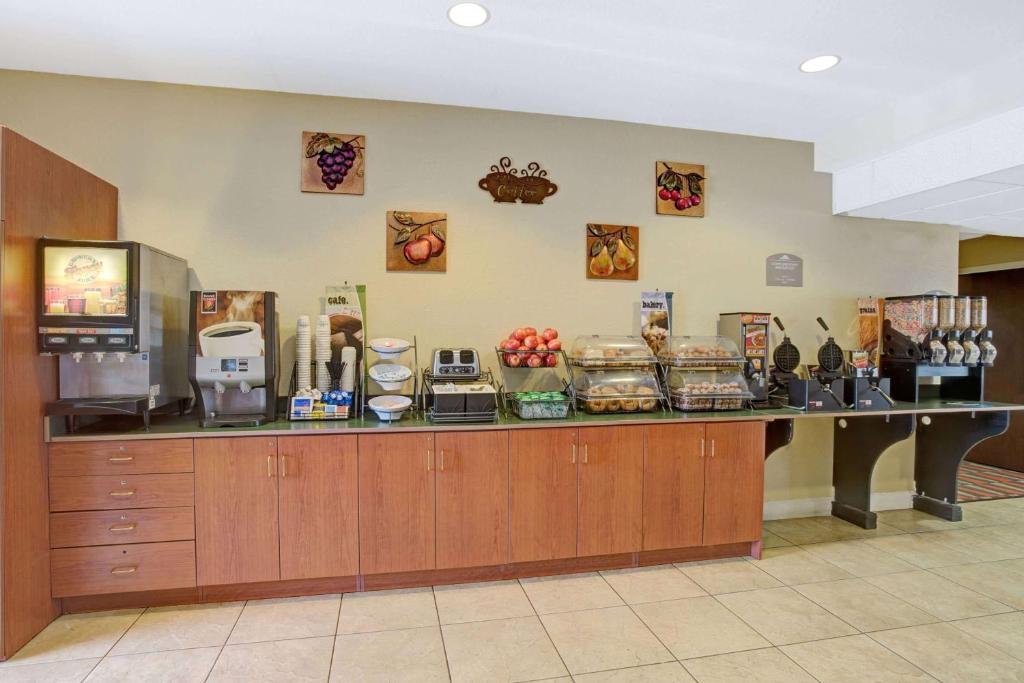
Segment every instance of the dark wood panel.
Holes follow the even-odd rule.
[[[359,503],[360,571],[364,574],[425,570],[435,568],[435,474],[434,435],[430,433],[359,435]]]
[[[575,557],[577,548],[578,501],[577,480],[577,431],[573,429],[541,429],[510,430],[510,562],[540,561]]]
[[[612,427],[588,427],[579,429],[579,441],[581,454],[579,468],[579,511],[578,556],[603,555],[639,551],[642,544],[642,505],[644,434],[644,426],[616,426]]]
[[[435,435],[435,449],[438,454],[438,467],[435,474],[436,497],[436,567],[440,569],[500,564],[508,561],[509,543],[508,515],[509,511],[508,430],[478,432],[440,432]]]
[[[6,128],[0,127],[0,230],[3,234],[0,254],[3,300],[0,328],[0,427],[2,498],[2,585],[0,589],[0,658],[8,658],[59,614],[59,603],[51,598],[48,531],[47,452],[43,437],[43,405],[57,397],[56,359],[38,355],[36,332],[36,240],[42,236],[76,239],[115,239],[117,235],[117,188]]]
[[[764,441],[765,426],[762,421],[706,424],[707,453],[705,459],[705,491],[703,545],[717,545],[760,541],[762,533],[764,486]]]
[[[193,444],[191,439],[163,439],[157,440],[98,441],[90,442],[60,442],[49,444],[49,471],[51,477],[64,476],[113,475],[193,472]]]
[[[357,436],[317,436],[279,437],[280,562],[282,579],[309,579],[318,577],[356,575],[359,569],[358,532],[358,467]]]
[[[1024,268],[960,276],[959,293],[967,295],[985,295],[988,299],[988,321],[998,353],[994,367],[985,371],[985,399],[995,401],[1013,403],[1024,403]],[[1024,416],[1012,415],[1006,434],[982,442],[969,452],[967,459],[971,461],[1017,471],[1024,472]]]
[[[197,577],[200,585],[228,584],[277,580],[280,576],[277,465],[277,443],[274,437],[235,437],[196,440],[195,497]]]
[[[703,528],[705,465],[704,425],[700,424],[647,425],[644,464],[643,523],[643,550],[652,550],[701,545]]]

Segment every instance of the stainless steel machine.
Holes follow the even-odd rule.
[[[216,290],[191,292],[188,366],[189,376],[197,401],[201,426],[256,426],[276,419],[278,367],[278,322],[276,314],[276,293],[267,291]]]
[[[177,401],[182,408],[189,398],[186,369],[187,357],[188,266],[186,260],[133,241],[79,241],[42,238],[38,246],[39,298],[39,345],[41,353],[59,355],[59,400],[46,405],[47,415],[67,417],[73,430],[76,415],[141,415],[148,429],[150,412]]]
[[[752,401],[755,405],[762,405],[768,400],[768,354],[770,314],[762,312],[736,312],[720,314],[718,322],[718,334],[734,341],[746,361],[744,375],[753,396]]]

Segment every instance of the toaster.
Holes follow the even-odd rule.
[[[480,359],[477,350],[469,348],[445,348],[441,349],[434,349],[432,353],[432,374],[436,377],[446,377],[472,379],[480,377],[481,372]]]

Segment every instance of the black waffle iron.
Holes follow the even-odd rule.
[[[811,379],[797,379],[788,382],[790,406],[810,411],[831,411],[840,410],[847,407],[843,400],[845,380],[843,374],[845,359],[842,349],[835,341],[827,325],[822,318],[818,316],[817,321],[828,335],[827,340],[819,349],[817,355],[818,365],[810,371]]]
[[[784,336],[782,342],[776,346],[772,356],[773,363],[770,369],[769,382],[769,401],[772,406],[788,405],[789,400],[788,383],[799,378],[796,371],[800,363],[800,353],[798,349],[792,342],[779,318],[777,316],[772,319]]]

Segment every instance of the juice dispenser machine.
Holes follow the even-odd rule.
[[[278,366],[278,322],[276,312],[276,293],[267,291],[217,290],[219,291],[191,291],[188,365],[189,377],[197,400],[200,423],[203,427],[224,426],[257,426],[276,419]]]
[[[41,238],[38,245],[39,301],[38,334],[40,353],[59,355],[59,400],[46,405],[46,415],[68,417],[73,430],[75,417],[81,415],[141,415],[147,428],[151,411],[177,401],[182,408],[188,399],[187,370],[187,261],[137,242],[66,240]]]
[[[768,398],[768,339],[771,317],[769,313],[739,312],[720,314],[718,325],[718,334],[734,341],[746,361],[745,377],[750,391],[753,395],[752,402],[763,404]]]

